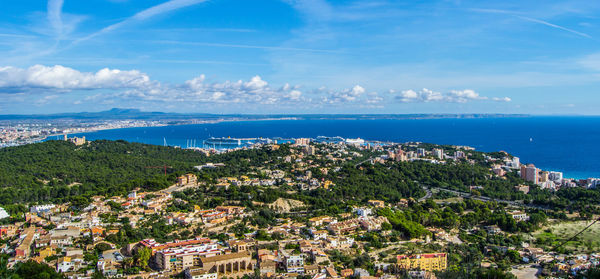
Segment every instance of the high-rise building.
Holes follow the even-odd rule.
[[[315,147],[308,145],[307,145],[302,148],[303,153],[307,156],[312,155],[316,154],[315,153]]]
[[[518,168],[520,167],[520,161],[519,157],[514,157],[513,156],[512,161],[511,167]]]
[[[310,138],[299,138],[294,140],[294,143],[298,145],[309,145],[311,140]]]
[[[538,183],[539,179],[538,175],[538,171],[540,171],[532,164],[528,164],[530,165],[521,165],[521,178],[527,181],[534,183]]]
[[[455,151],[454,155],[455,159],[458,159],[465,158],[465,153],[462,151]]]
[[[407,161],[407,156],[405,152],[403,150],[399,149],[396,153],[395,157],[396,161],[403,161],[401,162]]]
[[[549,181],[549,172],[545,171],[542,171],[540,176],[539,177],[539,182],[545,182]]]
[[[425,155],[425,149],[423,148],[417,148],[417,156],[420,157],[424,157]]]
[[[444,154],[442,149],[433,149],[433,153],[434,157],[435,157],[441,160],[444,159]]]

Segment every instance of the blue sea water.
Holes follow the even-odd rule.
[[[226,122],[207,124],[117,129],[80,134],[91,140],[100,139],[121,140],[162,145],[165,138],[168,145],[186,146],[188,140],[196,140],[196,145],[201,145],[202,140],[212,137],[276,137],[291,138],[302,137],[335,136],[397,142],[418,141],[438,144],[465,145],[487,152],[503,150],[521,158],[521,163],[533,163],[539,168],[564,172],[565,177],[577,178],[600,177],[600,117],[554,117],[545,117],[450,119],[365,120],[277,120]]]

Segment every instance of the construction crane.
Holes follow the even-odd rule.
[[[163,166],[147,166],[144,168],[157,168],[164,169],[164,174],[166,177],[167,173],[167,168],[172,168],[171,166],[167,166],[166,164]]]

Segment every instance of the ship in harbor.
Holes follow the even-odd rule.
[[[212,137],[203,141],[203,145],[205,148],[222,149],[229,149],[239,147],[244,147],[251,146],[255,144],[267,144],[272,143],[272,139],[260,138],[238,138],[224,137],[218,138]]]

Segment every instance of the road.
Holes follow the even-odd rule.
[[[422,202],[432,197],[432,191],[428,188],[423,186],[423,188],[426,192],[426,195],[423,197],[418,199],[418,202]]]
[[[442,191],[444,191],[456,194],[460,197],[466,198],[470,198],[483,201],[494,201],[502,203],[505,203],[514,206],[521,207],[525,207],[537,209],[548,209],[545,207],[536,205],[526,204],[516,201],[497,199],[492,198],[483,196],[472,195],[471,193],[462,192],[438,187],[432,187],[432,189],[436,189]]]

